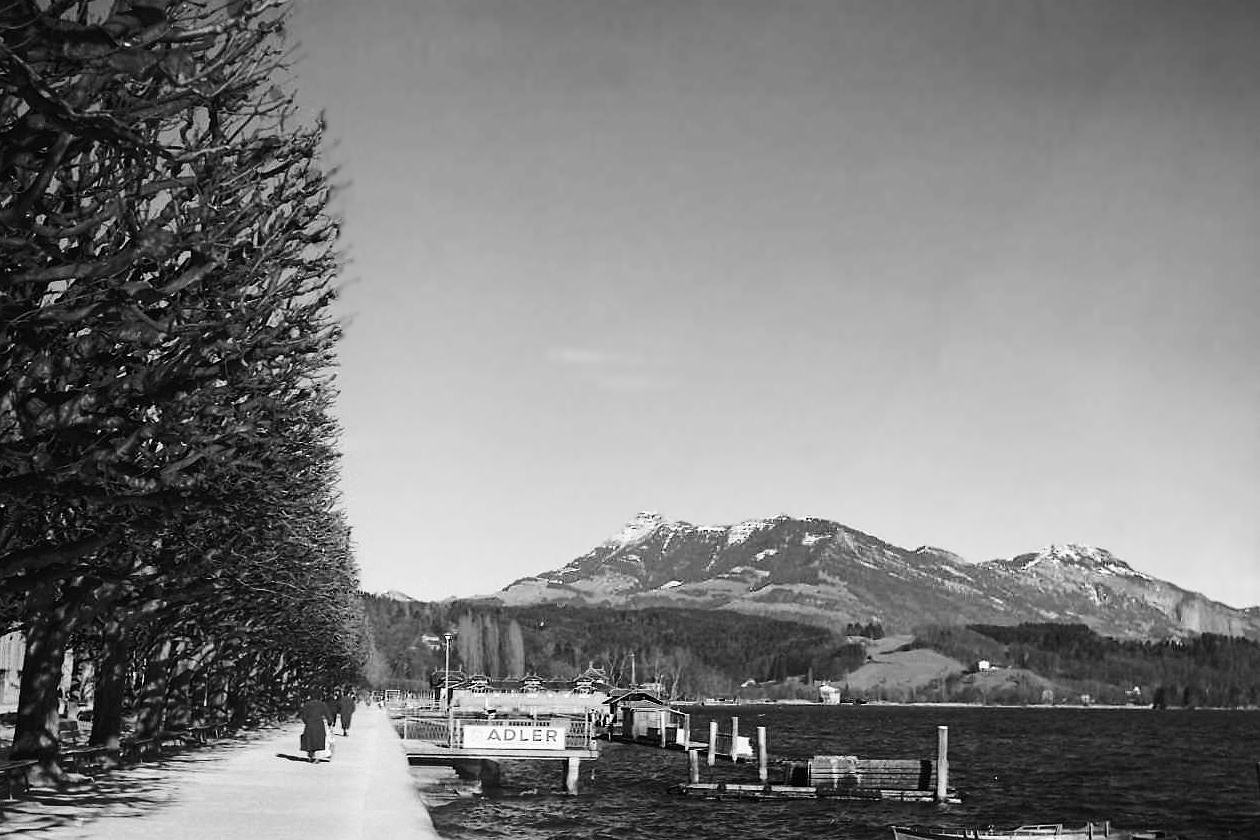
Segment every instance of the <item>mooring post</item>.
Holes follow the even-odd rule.
[[[948,726],[938,726],[937,780],[935,797],[937,802],[943,802],[947,799],[948,779]]]
[[[574,756],[566,759],[565,788],[568,794],[575,795],[578,793],[578,784],[581,758]]]
[[[762,726],[757,726],[757,733],[758,768],[759,780],[763,785],[767,783],[768,777],[768,770],[767,749],[766,745],[767,739],[766,727]]]
[[[709,767],[714,766],[716,758],[716,752],[718,728],[718,724],[716,720],[712,720],[709,724],[709,735],[707,761]]]
[[[698,750],[688,750],[689,766],[689,779],[691,784],[698,784],[700,780],[699,758],[699,754]]]
[[[667,730],[668,714],[667,710],[661,710],[659,713],[660,747],[663,749],[667,747]]]
[[[732,762],[736,762],[736,747],[739,731],[739,718],[732,715],[731,723],[730,758]]]

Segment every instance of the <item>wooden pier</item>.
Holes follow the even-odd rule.
[[[800,799],[885,800],[915,802],[959,803],[962,799],[948,785],[948,728],[941,725],[938,729],[938,750],[936,759],[864,759],[853,756],[817,756],[807,761],[786,761],[779,764],[781,778],[775,784],[770,779],[765,727],[757,727],[758,782],[754,784],[723,781],[701,782],[699,750],[689,750],[689,782],[671,787],[671,793],[707,799]],[[715,764],[710,753],[709,766]]]
[[[451,766],[462,775],[480,778],[484,781],[497,781],[500,761],[555,761],[564,763],[564,787],[570,793],[577,794],[580,764],[583,759],[593,760],[599,757],[598,745],[593,736],[594,728],[589,718],[479,718],[409,714],[397,721],[405,752],[411,764]]]

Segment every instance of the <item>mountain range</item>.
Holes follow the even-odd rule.
[[[1057,545],[1011,558],[971,563],[944,549],[928,546],[908,550],[830,520],[782,515],[725,526],[699,526],[646,512],[638,514],[617,534],[561,568],[515,581],[489,598],[511,607],[558,601],[625,608],[682,607],[723,610],[800,621],[841,629],[850,623],[878,622],[890,632],[906,631],[923,624],[1054,622],[1085,624],[1099,634],[1124,639],[1152,639],[1211,633],[1260,639],[1260,607],[1237,609],[1136,570],[1104,549],[1073,544]]]

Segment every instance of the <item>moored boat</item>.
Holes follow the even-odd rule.
[[[1091,822],[1080,826],[1071,826],[1060,824],[1046,824],[1026,825],[1011,829],[999,829],[992,826],[984,828],[959,828],[904,826],[892,826],[894,840],[1052,840],[1137,840],[1178,840],[1176,836],[1160,830],[1148,829],[1120,829],[1112,827],[1109,822],[1095,823]]]

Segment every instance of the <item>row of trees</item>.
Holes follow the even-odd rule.
[[[357,597],[357,573],[336,492],[338,428],[330,415],[335,324],[329,313],[338,263],[336,222],[328,213],[330,183],[318,159],[323,125],[301,125],[291,93],[282,88],[284,4],[271,0],[191,4],[166,1],[15,0],[0,5],[0,630],[21,629],[27,643],[12,756],[38,758],[45,774],[58,776],[58,687],[67,650],[88,666],[78,676],[95,684],[92,744],[115,745],[129,719],[139,736],[200,721],[269,715],[315,684],[356,679],[371,645]]]
[[[442,669],[445,651],[428,649],[420,640],[454,629],[451,667],[496,678],[521,676],[530,672],[554,678],[572,678],[592,664],[604,669],[616,685],[659,680],[673,694],[695,696],[733,695],[743,682],[840,677],[865,663],[865,648],[816,626],[720,611],[679,609],[615,610],[568,605],[513,607],[464,602],[418,603],[368,596],[365,603],[382,660],[391,664],[391,679],[416,679],[428,669]]]

